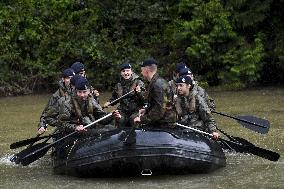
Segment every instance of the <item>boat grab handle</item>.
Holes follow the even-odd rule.
[[[151,176],[152,174],[152,173],[151,169],[144,169],[141,171],[141,175],[144,176]]]

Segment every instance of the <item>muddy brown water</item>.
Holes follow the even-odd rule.
[[[224,112],[233,115],[252,115],[270,120],[271,126],[269,133],[264,135],[253,132],[243,127],[234,120],[218,115],[214,116],[219,126],[228,133],[234,136],[239,136],[246,139],[260,147],[274,151],[281,155],[279,161],[274,162],[249,154],[226,154],[227,160],[227,167],[208,174],[172,175],[168,175],[156,177],[152,176],[147,176],[136,178],[91,178],[85,179],[61,175],[54,175],[52,169],[49,155],[25,167],[11,163],[9,159],[15,153],[22,149],[9,150],[9,146],[12,142],[36,136],[36,129],[41,112],[48,100],[49,95],[40,95],[16,97],[0,98],[0,188],[31,188],[38,189],[42,188],[46,189],[53,188],[98,188],[102,189],[109,188],[199,188],[239,188],[284,188],[284,130],[283,126],[284,120],[284,88],[266,88],[259,90],[252,90],[228,92],[210,92],[209,94],[215,99],[218,111]],[[101,95],[100,101],[103,103],[109,95],[109,92]]]

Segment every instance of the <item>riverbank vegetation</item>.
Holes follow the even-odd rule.
[[[88,75],[94,86],[101,90],[109,89],[116,80],[118,73],[118,65],[125,61],[130,61],[138,72],[139,64],[145,57],[152,56],[159,61],[162,75],[169,78],[176,63],[183,61],[189,66],[202,84],[208,86],[224,86],[230,88],[238,88],[262,84],[283,84],[284,78],[284,29],[284,9],[283,2],[276,0],[165,0],[126,0],[120,1],[104,0],[11,0],[0,2],[0,21],[1,25],[0,40],[0,95],[4,96],[54,90],[61,71],[69,66],[76,60],[82,61],[86,66]]]

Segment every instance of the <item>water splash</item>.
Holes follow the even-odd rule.
[[[0,156],[0,165],[12,166],[14,167],[18,166],[22,166],[21,164],[17,164],[13,162],[12,163],[10,159],[15,155],[13,154],[5,154],[2,156]],[[50,159],[46,157],[42,158],[34,162],[27,166],[25,167],[36,167],[50,165],[51,163]]]
[[[18,165],[10,161],[10,159],[14,156],[11,154],[6,154],[0,157],[0,164],[3,165],[14,166],[18,166]]]

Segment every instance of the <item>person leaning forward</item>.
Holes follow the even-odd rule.
[[[191,126],[212,134],[214,139],[218,139],[219,135],[216,131],[216,124],[207,103],[204,99],[204,98],[200,96],[196,90],[193,90],[194,85],[192,80],[191,77],[187,76],[181,76],[176,80],[178,96],[175,100],[175,106],[179,123],[185,125]]]
[[[50,98],[48,102],[41,115],[39,124],[38,125],[38,134],[42,134],[46,131],[47,125],[56,126],[58,125],[58,121],[57,117],[59,113],[59,105],[61,101],[64,101],[69,99],[72,92],[71,91],[70,82],[71,78],[75,75],[74,70],[70,68],[63,70],[63,75],[61,80],[58,82],[59,88]]]
[[[170,90],[167,81],[160,77],[157,72],[157,62],[154,58],[150,58],[144,60],[141,66],[141,73],[146,80],[150,82],[148,86],[145,94],[145,98],[147,102],[148,106],[146,109],[140,109],[138,116],[134,118],[134,123],[155,126],[171,126],[175,121],[175,115],[174,113],[170,95]],[[139,86],[137,90],[139,92]]]
[[[89,83],[86,78],[82,77],[75,82],[75,94],[70,101],[67,101],[60,106],[60,112],[58,117],[61,124],[59,130],[62,132],[70,132],[74,131],[83,132],[87,130],[83,126],[91,123],[107,114],[107,112],[103,111],[101,107],[93,97],[90,91]],[[101,121],[100,123],[104,125],[111,123],[113,119],[112,116]],[[120,119],[121,117],[120,113],[117,110],[113,112],[113,117],[116,119]]]
[[[140,88],[144,88],[144,84],[139,76],[132,71],[132,65],[127,62],[120,65],[120,81],[116,84],[112,93],[112,97],[104,104],[104,107],[108,107],[112,101],[113,101],[130,92],[130,91],[134,91],[133,92],[123,99],[120,100],[120,104],[117,109],[118,109],[122,116],[122,117],[119,121],[118,125],[121,126],[133,126],[133,119],[136,115],[138,111],[144,104],[144,99],[141,93],[137,93],[136,94],[135,89],[138,85]]]

